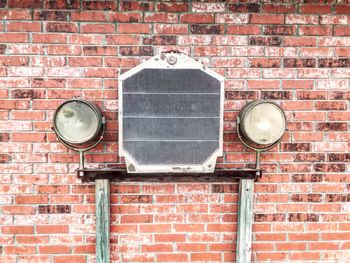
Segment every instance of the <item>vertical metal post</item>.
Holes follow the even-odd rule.
[[[96,220],[96,263],[110,263],[110,185],[108,179],[95,179],[95,188]]]
[[[253,211],[253,201],[254,183],[254,179],[240,179],[239,187],[238,214],[238,223],[237,238],[236,261],[238,263],[251,263],[251,253],[252,233]]]

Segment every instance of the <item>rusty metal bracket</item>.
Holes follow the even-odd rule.
[[[83,182],[91,182],[97,179],[107,179],[113,182],[140,182],[144,181],[149,182],[226,182],[224,181],[230,182],[234,179],[256,179],[261,177],[261,170],[251,169],[244,169],[240,170],[236,169],[218,169],[211,173],[129,173],[125,170],[119,169],[81,169],[77,170],[78,178],[81,178]]]

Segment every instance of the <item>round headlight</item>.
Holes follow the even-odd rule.
[[[286,119],[285,115],[283,111],[278,104],[270,101],[261,100],[255,101],[248,104],[243,108],[239,115],[240,121],[240,131],[245,138],[254,143],[261,145],[270,145],[280,140],[283,135],[285,131],[286,125]]]
[[[54,115],[54,127],[60,139],[68,143],[73,144],[81,144],[92,141],[99,133],[101,129],[102,118],[100,110],[93,104],[87,101],[83,100],[74,99],[65,102],[59,106]]]

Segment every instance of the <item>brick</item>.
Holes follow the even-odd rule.
[[[280,37],[249,37],[249,45],[266,46],[281,46],[282,44],[282,38]]]
[[[322,131],[348,131],[347,124],[343,122],[324,122],[322,123],[317,123],[316,129]]]
[[[43,5],[42,1],[38,0],[30,0],[26,1],[14,0],[8,0],[8,4],[7,2],[9,8],[42,8],[43,6]]]
[[[284,233],[257,233],[255,236],[257,241],[285,241],[286,239],[286,234]]]
[[[14,206],[3,206],[2,208],[2,212],[3,214],[16,215],[27,215],[34,214],[35,212],[35,208],[32,206],[21,206],[18,205]]]
[[[40,32],[41,30],[41,23],[37,22],[8,22],[7,25],[7,31],[12,32]]]
[[[311,14],[327,14],[331,13],[332,6],[330,5],[310,4],[306,4],[304,5],[300,5],[299,10],[300,8],[300,13]]]
[[[295,27],[291,26],[265,26],[263,31],[265,35],[291,35],[295,34]]]
[[[1,33],[0,36],[0,42],[5,43],[23,43],[28,42],[28,34],[24,33]]]
[[[141,251],[142,253],[159,252],[173,252],[173,245],[169,244],[144,244],[143,246],[142,244]]]
[[[78,1],[72,1],[72,2],[64,0],[59,0],[55,1],[49,0],[48,2],[47,0],[45,7],[48,9],[79,9],[80,7],[80,2]]]
[[[139,34],[147,34],[151,32],[151,26],[148,24],[119,24],[118,27],[118,33]]]
[[[261,98],[275,100],[288,100],[292,98],[292,93],[288,91],[261,91]]]
[[[335,68],[342,67],[350,67],[350,59],[348,58],[344,58],[332,59],[329,58],[325,59],[319,59],[318,64],[318,66],[322,68],[327,67],[337,67]]]
[[[39,214],[62,214],[71,213],[71,206],[67,205],[39,205],[38,208]]]
[[[311,149],[311,144],[307,143],[285,143],[281,145],[281,147],[283,151],[291,152],[298,151],[296,152],[305,151],[310,151]]]
[[[94,11],[78,11],[76,12],[70,12],[71,21],[80,21],[103,22],[107,20],[106,17],[105,13],[100,11],[92,12]]]
[[[145,15],[144,22],[157,23],[177,23],[178,21],[178,17],[176,14],[160,13],[151,13]]]
[[[267,3],[263,5],[263,11],[269,13],[294,13],[296,10],[297,6],[293,4],[269,4]]]
[[[299,35],[304,36],[327,36],[332,35],[332,28],[329,26],[300,26],[299,29]]]
[[[209,261],[221,261],[222,259],[221,253],[192,253],[191,256],[191,260],[192,262],[199,261],[204,261],[202,260]]]
[[[327,101],[320,101],[316,102],[315,108],[318,110],[347,110],[347,103],[345,102]]]
[[[334,9],[335,14],[350,14],[349,7],[349,6],[345,4],[341,5],[341,4],[339,5],[335,5]]]
[[[39,253],[42,254],[68,254],[70,251],[70,247],[66,245],[44,245],[46,246],[41,245],[40,247],[39,245]]]
[[[36,249],[35,246],[7,246],[4,248],[4,252],[7,254],[34,254],[36,253]]]
[[[218,13],[217,15],[216,13],[215,21],[216,23],[239,24],[247,24],[249,21],[249,14],[222,14]],[[196,23],[198,22],[194,22],[192,23]],[[259,26],[254,26],[257,27]]]
[[[239,25],[241,26],[233,25],[227,25],[226,32],[226,34],[239,35],[257,35],[261,33],[260,27],[259,26],[245,25]]]
[[[162,36],[144,37],[143,40],[143,44],[148,45],[176,45],[176,36],[166,35],[160,35]]]
[[[314,59],[302,59],[288,58],[284,58],[283,61],[284,67],[292,67],[290,68],[297,67],[305,67],[312,68],[316,66],[316,60]]]
[[[180,16],[180,21],[183,23],[193,23],[197,24],[204,23],[213,23],[214,21],[214,16],[209,14],[184,14]]]
[[[286,17],[286,24],[318,24],[318,16],[314,15],[309,15],[291,14],[287,14]]]
[[[319,216],[316,214],[312,214],[296,213],[292,213],[288,215],[288,221],[293,222],[318,222],[319,220]]]
[[[27,234],[33,234],[34,232],[34,227],[32,226],[2,226],[1,228],[2,234],[22,234],[20,235]]]
[[[249,20],[250,23],[255,24],[283,24],[284,22],[284,15],[280,15],[274,14],[275,15],[267,14],[251,14]]]
[[[69,226],[67,225],[37,225],[36,228],[36,232],[39,234],[56,234],[60,233],[61,234],[65,233],[69,233]],[[62,254],[66,253],[67,252],[63,252]]]
[[[325,199],[326,202],[349,202],[350,200],[350,195],[348,194],[326,194]]]
[[[315,164],[314,167],[315,171],[320,172],[344,172],[345,170],[345,164],[343,164],[339,163],[341,164]]]
[[[291,196],[291,200],[294,202],[321,202],[322,200],[322,195],[320,194],[294,194]]]
[[[93,23],[95,24],[86,24],[80,25],[80,32],[83,33],[100,33],[98,34],[105,33],[114,33],[115,31],[115,26],[111,24],[99,24]]]
[[[153,10],[153,4],[151,3],[140,3],[136,1],[134,2],[122,2],[120,7],[122,11],[136,11],[134,10],[143,11],[149,11]]]
[[[109,21],[115,22],[126,23],[131,22],[129,23],[141,22],[141,14],[135,13],[118,13],[114,12],[110,14],[109,15]],[[94,19],[90,19],[93,21],[94,21]],[[101,17],[104,18],[104,17],[105,16]]]
[[[279,81],[275,80],[248,80],[248,88],[251,89],[274,89],[279,88]]]
[[[346,26],[338,26],[340,27],[335,27],[334,30],[334,35],[337,36],[350,36],[350,27]]]
[[[34,20],[53,21],[68,21],[69,19],[69,12],[63,11],[58,11],[40,10],[35,10],[33,15],[34,19]]]
[[[83,49],[83,53],[86,55],[92,56],[107,55],[116,55],[117,51],[117,48],[108,46],[84,46]]]
[[[238,12],[248,12],[257,13],[261,12],[261,5],[258,3],[243,3],[241,4],[229,4],[228,6],[228,10],[235,13]]]
[[[45,195],[25,195],[23,196],[16,196],[15,198],[15,202],[18,204],[43,204],[48,203],[48,197]]]
[[[75,67],[94,66],[102,66],[102,60],[101,58],[83,57],[70,57],[69,56],[68,61],[69,66]]]
[[[252,58],[254,59],[250,59],[250,65],[251,67],[264,68],[275,68],[280,67],[280,59],[272,58]]]
[[[48,22],[46,26],[46,31],[49,32],[59,32],[72,33],[77,32],[77,25],[73,23],[62,23],[52,22]]]
[[[292,233],[290,234],[289,235],[289,240],[292,241],[314,241],[318,240],[318,233]]]
[[[292,181],[295,182],[322,182],[323,178],[323,175],[319,174],[315,174],[299,175],[297,174],[292,176]]]
[[[64,263],[68,262],[73,263],[85,263],[86,261],[86,257],[83,255],[67,255],[61,256],[62,255],[58,256],[54,256],[53,258],[53,262],[56,263]]]
[[[102,10],[107,11],[111,10],[115,11],[117,9],[116,5],[117,5],[115,1],[84,1],[82,7],[87,10]]]
[[[194,25],[190,25],[190,32],[193,34],[222,34],[224,29],[223,26],[219,25],[202,25],[192,24]]]
[[[131,47],[123,46],[124,47],[120,47],[120,54],[124,56],[152,56],[153,54],[153,48],[150,46],[135,47]]]
[[[188,255],[183,253],[164,253],[160,254],[157,254],[157,262],[188,262]]]
[[[285,46],[298,47],[315,47],[316,45],[316,38],[314,37],[302,37],[286,36],[284,40],[285,41],[284,44]]]
[[[229,53],[229,48],[224,46],[220,47],[195,47],[194,50],[194,54],[197,56],[208,56],[212,57],[223,56],[227,56]]]
[[[161,3],[157,4],[157,10],[163,12],[171,12],[169,13],[176,12],[187,12],[189,8],[187,3]]]
[[[188,32],[188,27],[185,25],[176,25],[160,24],[155,24],[154,27],[154,33],[163,34],[187,34]]]

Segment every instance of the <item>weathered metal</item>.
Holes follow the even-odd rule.
[[[216,170],[212,173],[180,173],[182,174],[174,173],[140,173],[136,174],[132,173],[128,173],[126,170],[118,169],[85,169],[81,170],[78,170],[78,176],[84,181],[93,181],[97,179],[107,179],[113,182],[122,182],[126,181],[133,182],[140,182],[144,181],[155,182],[231,182],[236,179],[254,179],[262,175],[261,174],[260,170]]]
[[[96,263],[110,263],[110,185],[108,179],[95,179],[95,193],[96,215]]]
[[[125,157],[128,173],[154,173],[158,172],[183,173],[210,173],[214,171],[217,157],[223,155],[223,129],[224,77],[184,54],[159,54],[119,76],[119,155]]]
[[[254,179],[240,179],[239,189],[238,212],[238,223],[237,236],[236,259],[236,263],[247,263],[251,262],[251,252],[252,234],[253,212],[253,201],[254,183]]]

